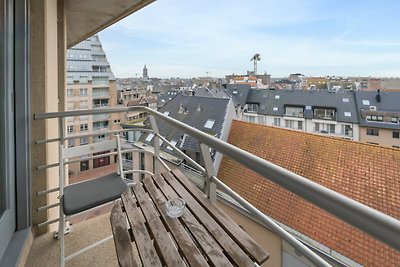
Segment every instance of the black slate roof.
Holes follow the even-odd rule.
[[[307,119],[313,119],[313,112],[312,107],[335,108],[337,113],[337,121],[341,122],[358,123],[358,118],[354,95],[354,92],[344,92],[314,91],[305,91],[295,90],[291,91],[279,90],[259,90],[251,89],[246,102],[249,103],[259,103],[259,114],[275,116],[284,116],[285,110],[285,106],[301,106],[305,107],[304,112],[304,117]]]
[[[400,92],[392,92],[380,91],[380,102],[377,101],[377,91],[356,91],[355,94],[356,103],[358,108],[360,125],[362,126],[379,128],[396,129],[400,129],[400,123],[392,123],[374,122],[368,121],[364,118],[362,118],[361,113],[362,110],[369,110],[371,106],[375,106],[377,111],[392,112],[400,112]]]
[[[230,99],[217,98],[213,97],[201,97],[184,95],[180,92],[160,109],[159,112],[163,113],[184,123],[213,136],[219,137],[222,130]],[[197,140],[182,133],[161,120],[156,119],[160,134],[170,141],[177,141],[176,147],[182,150],[200,152],[198,141]],[[153,139],[149,142],[145,140],[149,133],[146,133],[141,136],[139,141],[153,145]],[[211,129],[204,127],[207,121],[208,120],[213,120],[214,124]],[[162,149],[167,152],[170,152],[165,144],[162,144]]]

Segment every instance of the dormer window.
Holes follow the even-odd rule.
[[[145,140],[148,142],[151,142],[152,138],[153,140],[154,134],[153,133],[149,133],[149,134],[146,138]]]
[[[336,120],[336,114],[335,109],[331,108],[315,108],[314,111],[314,119],[331,120]]]
[[[303,107],[298,107],[288,106],[286,107],[285,108],[285,116],[296,117],[303,118],[304,116],[304,114]]]

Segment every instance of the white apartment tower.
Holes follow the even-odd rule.
[[[66,110],[100,108],[113,107],[117,105],[116,88],[115,77],[111,70],[109,63],[98,36],[94,35],[67,50],[67,75]],[[103,132],[110,130],[118,129],[120,123],[119,114],[99,114],[101,115],[71,117],[67,119],[67,132],[68,136],[84,134],[94,134],[90,137],[76,138],[68,141],[68,146],[75,146],[84,145],[109,139],[108,135]],[[81,172],[111,164],[110,163],[110,157],[106,157],[84,161],[70,165],[69,170],[70,174]]]

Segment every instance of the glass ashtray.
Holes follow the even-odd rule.
[[[165,205],[166,205],[167,215],[172,218],[177,218],[181,216],[184,212],[186,204],[184,200],[181,198],[173,198],[169,200],[168,200]]]

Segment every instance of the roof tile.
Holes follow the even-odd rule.
[[[398,169],[400,165],[400,151],[393,149],[376,146],[345,140],[238,121],[233,121],[228,142],[249,152],[300,175],[398,219],[400,218],[400,173]],[[368,266],[396,266],[400,261],[400,253],[386,245],[331,215],[321,209],[266,179],[254,172],[224,156],[218,175],[221,180],[267,215],[319,242],[347,257],[361,264]]]

